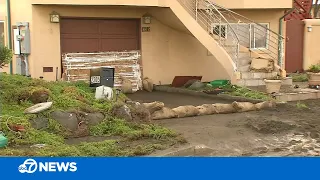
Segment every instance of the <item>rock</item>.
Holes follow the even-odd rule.
[[[235,108],[237,112],[242,112],[255,111],[256,109],[256,108],[254,104],[249,102],[233,102],[232,104],[234,108]]]
[[[265,109],[272,108],[276,107],[276,103],[272,101],[266,101],[264,102],[263,102],[255,104],[255,106],[256,110],[260,110]]]
[[[132,83],[128,78],[124,77],[120,77],[120,78],[122,81],[121,89],[124,94],[128,94],[133,93],[133,88]]]
[[[90,135],[90,133],[88,125],[82,121],[83,122],[80,122],[76,131],[74,132],[72,136],[77,138],[80,137],[85,137]]]
[[[217,111],[215,106],[211,104],[205,104],[201,106],[199,106],[195,107],[199,110],[199,115],[208,115],[217,114]]]
[[[31,125],[33,128],[38,130],[45,129],[48,127],[49,119],[45,118],[38,118],[40,117],[30,120]]]
[[[185,88],[189,88],[191,85],[197,81],[200,81],[196,79],[190,79],[192,80],[188,80],[184,85]]]
[[[191,117],[199,115],[200,112],[199,111],[196,107],[190,105],[188,106],[180,106],[176,108],[172,109],[178,116],[180,118],[187,117]]]
[[[76,131],[78,128],[78,121],[77,117],[75,113],[69,113],[61,111],[55,111],[50,114],[51,118],[57,121],[64,127],[69,130],[74,131]]]
[[[46,144],[36,144],[29,147],[32,148],[36,148],[40,149],[46,147]]]
[[[164,106],[164,104],[165,103],[161,102],[155,101],[157,102],[147,103],[143,103],[143,104],[145,107],[146,108],[149,110],[150,114],[152,114],[156,111],[157,111],[161,110]]]
[[[95,98],[99,100],[100,99],[105,99],[112,100],[113,96],[113,89],[109,87],[105,86],[100,86],[96,88],[95,97]]]
[[[272,72],[274,70],[273,61],[269,59],[257,58],[253,58],[251,64],[250,69],[258,72]]]
[[[135,122],[147,122],[147,123],[151,122],[151,115],[148,109],[143,105],[136,105],[131,108],[131,112],[132,120]]]
[[[213,104],[218,114],[222,114],[235,113],[236,111],[236,110],[233,106],[232,104],[224,104],[216,103],[218,104]]]
[[[122,105],[118,107],[115,107],[113,108],[112,113],[115,117],[126,120],[127,121],[132,121],[132,117],[130,108],[126,105]]]
[[[35,90],[31,95],[29,98],[30,101],[34,104],[42,103],[47,102],[47,101],[49,98],[49,90],[45,89],[38,89],[40,90]]]
[[[149,91],[147,92],[152,92],[154,88],[154,86],[153,88],[154,84],[153,81],[149,78],[145,78],[143,81],[143,86],[144,90]]]
[[[152,119],[155,120],[167,119],[174,118],[178,117],[178,116],[172,109],[165,107],[161,108],[163,109],[154,112],[151,116]]]
[[[102,122],[105,118],[105,116],[101,113],[87,113],[85,117],[85,118],[87,121],[89,125],[93,126],[97,125]]]
[[[27,114],[35,114],[40,113],[50,108],[51,108],[51,107],[53,103],[51,102],[47,102],[43,103],[40,103],[30,107],[26,109],[25,109],[24,113]]]
[[[198,80],[194,82],[189,88],[190,89],[200,89],[206,86],[205,84]]]

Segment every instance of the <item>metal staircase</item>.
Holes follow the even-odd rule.
[[[284,55],[283,51],[284,37],[275,32],[270,29],[268,24],[259,24],[239,14],[221,6],[209,0],[177,0],[184,8],[198,23],[202,28],[206,30],[211,37],[215,39],[217,43],[225,49],[236,65],[235,71],[246,72],[251,70],[247,68],[243,68],[248,62],[250,66],[250,58],[252,58],[252,51],[257,55],[253,58],[259,58],[272,60],[282,68],[282,62]]]

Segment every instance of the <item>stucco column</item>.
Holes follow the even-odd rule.
[[[320,32],[316,31],[315,30],[314,26],[320,26],[320,20],[318,19],[307,19],[305,20],[304,21],[305,25],[304,30],[304,36],[303,55],[303,69],[305,70],[309,69],[310,66],[316,63],[320,63],[315,61],[317,60],[315,59],[313,59],[311,54],[312,54],[314,48],[319,48],[319,45],[317,44],[312,43],[313,38],[315,38],[315,35]]]

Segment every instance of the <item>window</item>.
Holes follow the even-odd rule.
[[[225,24],[213,24],[212,27],[211,33],[219,36],[221,35],[221,37],[226,38],[227,38],[227,25]]]
[[[234,23],[230,23],[231,28],[233,29],[238,36],[241,45],[247,47],[247,48],[256,49],[268,48],[268,37],[269,33],[268,28],[269,30],[269,24],[265,23],[260,24],[261,26],[254,24]],[[234,33],[230,30],[229,30],[227,25],[220,25],[214,24],[212,27],[212,33],[218,35],[220,34],[220,28],[221,30],[221,37],[224,37],[228,39],[228,34],[230,33]]]
[[[261,26],[255,24],[251,24],[251,48],[254,49],[264,48],[268,48],[268,38],[269,31],[268,33],[269,24],[260,24]]]

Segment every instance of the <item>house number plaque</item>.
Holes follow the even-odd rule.
[[[142,32],[150,32],[150,27],[142,27]]]

